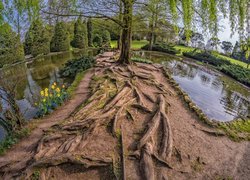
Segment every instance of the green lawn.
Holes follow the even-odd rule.
[[[213,52],[213,56],[214,55],[218,57],[229,61],[234,64],[237,64],[243,67],[247,68],[247,64],[243,62],[229,57],[222,55],[217,52]],[[175,47],[176,49],[181,51],[182,52],[178,55],[182,55],[183,52],[189,52],[194,50],[194,48],[190,47],[183,46],[179,45],[176,45]],[[249,68],[250,70],[250,67],[248,67]]]
[[[147,40],[146,40],[143,40],[139,41],[132,41],[132,49],[142,49],[140,48],[144,46],[149,43],[148,42]],[[111,41],[111,46],[112,48],[116,48],[117,46],[117,41],[115,40],[113,41]]]

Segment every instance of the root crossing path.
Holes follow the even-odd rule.
[[[4,156],[0,158],[0,174],[3,179],[20,179],[24,178],[31,179],[37,178],[44,179],[141,179],[149,180],[174,178],[183,179],[194,178],[198,179],[230,176],[237,177],[243,173],[247,173],[247,169],[237,171],[237,167],[244,167],[249,164],[241,164],[241,159],[249,148],[249,144],[245,142],[238,146],[225,137],[212,137],[197,129],[201,125],[193,114],[188,110],[168,83],[161,65],[150,65],[138,63],[124,66],[116,63],[112,51],[97,57],[97,65],[85,76],[78,89],[84,91],[85,94],[78,93],[75,98],[84,100],[88,91],[88,99],[70,116],[54,117],[53,121],[45,123],[43,130],[36,130],[28,139],[24,140]],[[207,160],[207,155],[211,155],[211,152],[215,153],[213,158]],[[238,156],[235,157],[234,147],[238,147]],[[217,155],[216,151],[224,150],[223,154]],[[229,161],[229,165],[222,166],[220,165]],[[226,159],[220,160],[219,156]]]

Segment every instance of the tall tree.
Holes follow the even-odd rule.
[[[79,49],[87,48],[88,46],[88,39],[87,28],[85,24],[85,22],[84,24],[81,17],[79,17],[75,23],[74,26],[74,37],[71,43],[72,46],[76,48],[81,48]]]
[[[222,41],[221,46],[221,47],[225,52],[226,54],[230,54],[233,48],[233,46],[231,42],[226,41]]]
[[[6,64],[10,64],[14,63],[18,61],[24,60],[24,55],[23,46],[20,40],[20,35],[17,34],[12,30],[10,25],[6,23],[5,23],[1,25],[0,26],[0,67],[1,67]]]
[[[53,52],[68,51],[70,47],[70,43],[69,34],[67,30],[66,24],[63,22],[58,22],[55,27],[54,34],[51,41],[51,51]]]
[[[35,20],[34,20],[31,25],[28,32],[26,33],[24,47],[25,45],[25,54],[31,54],[34,56],[36,56],[42,54],[48,54],[50,51],[50,38],[49,33],[45,26],[44,26],[42,21],[39,19]]]
[[[88,18],[87,25],[87,29],[88,33],[87,31],[88,37],[88,46],[91,47],[93,46],[93,39],[92,35],[93,31],[92,22],[92,18]]]

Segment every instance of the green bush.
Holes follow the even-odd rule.
[[[71,43],[72,47],[83,49],[83,48],[87,48],[88,46],[88,41],[87,26],[83,23],[81,18],[79,17],[77,21],[75,22],[74,27],[74,37]]]
[[[67,77],[76,78],[74,77],[78,74],[76,73],[82,72],[92,67],[95,63],[95,59],[92,57],[84,56],[78,59],[74,59],[66,63],[64,68],[60,70],[60,73],[62,77]]]
[[[211,64],[215,66],[220,66],[226,64],[224,65],[229,65],[231,64],[230,61],[223,59],[217,57],[207,52],[196,53],[190,52],[183,52],[183,54],[184,56],[192,58],[197,60],[200,61]]]
[[[153,64],[154,63],[150,60],[138,57],[132,57],[131,60],[135,62],[137,62],[149,64]]]
[[[51,46],[51,51],[53,52],[68,51],[70,48],[70,42],[69,33],[68,33],[66,24],[63,22],[58,22],[55,27],[54,36],[52,37]]]
[[[228,75],[242,83],[246,85],[250,86],[250,69],[244,68],[242,66],[233,64],[229,65],[225,65],[225,64],[221,66],[218,69],[224,73]]]
[[[101,47],[103,42],[103,41],[102,37],[98,34],[95,34],[93,38],[93,45],[96,47]]]
[[[157,44],[153,44],[152,49],[152,51],[156,51],[172,54],[177,54],[180,52],[177,50],[172,46],[165,43],[155,43]],[[146,50],[149,50],[150,49],[150,45],[148,44],[144,46],[140,49]]]
[[[26,33],[25,38],[24,48],[25,50],[25,54],[32,54],[34,57],[41,54],[48,54],[50,51],[50,34],[49,32],[43,24],[41,20],[38,19],[34,21],[33,22],[30,27],[28,32]]]
[[[107,45],[110,46],[111,41],[111,37],[109,31],[105,30],[102,32],[103,45]]]
[[[206,52],[199,53],[187,52],[186,52],[182,54],[184,55],[184,56],[192,58],[196,60],[210,64],[215,66],[217,69],[233,78],[242,83],[246,85],[250,86],[250,69],[245,68],[239,65],[233,64],[229,61],[224,59],[219,58],[211,54]]]
[[[9,24],[6,23],[0,26],[0,67],[2,67],[7,64],[11,64],[16,62],[24,60],[24,51],[23,46],[20,40],[20,36],[18,35],[13,31],[12,30]]]

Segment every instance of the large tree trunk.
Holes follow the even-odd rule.
[[[120,56],[118,62],[124,64],[129,64],[130,54],[131,43],[132,27],[132,14],[133,4],[133,0],[122,0],[124,9],[123,12],[123,23],[121,41],[121,49]]]
[[[122,23],[123,15],[123,7],[122,0],[120,0],[119,7],[119,19]],[[122,29],[119,25],[119,36],[117,42],[117,47],[120,51],[121,49],[121,39],[122,33]]]
[[[152,15],[152,19],[149,25],[150,32],[149,37],[149,49],[148,50],[152,51],[153,44],[154,34],[154,12]]]

